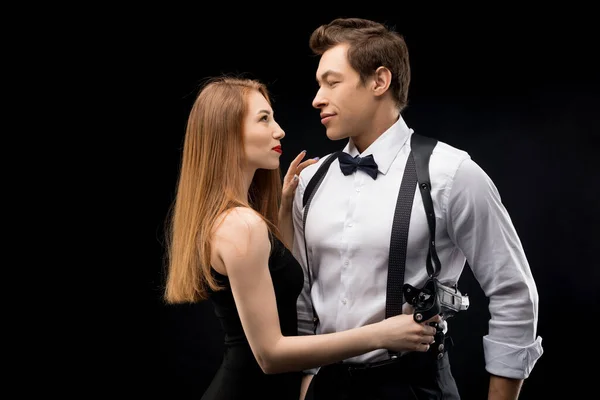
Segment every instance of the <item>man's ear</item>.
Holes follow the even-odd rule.
[[[375,72],[373,76],[373,91],[376,96],[380,96],[384,94],[390,86],[392,77],[392,73],[388,68],[381,66]]]

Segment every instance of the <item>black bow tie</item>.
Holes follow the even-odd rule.
[[[358,156],[352,157],[348,153],[342,152],[339,157],[339,161],[341,170],[344,175],[349,175],[356,171],[357,169],[362,170],[368,174],[374,179],[378,178],[377,177],[378,171],[378,166],[375,161],[372,155],[367,156],[362,158]]]

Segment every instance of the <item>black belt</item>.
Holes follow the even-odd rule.
[[[341,362],[321,367],[321,369],[327,369],[329,373],[353,376],[357,376],[371,373],[369,372],[379,373],[390,370],[394,371],[413,370],[421,370],[425,368],[435,368],[440,360],[437,356],[439,352],[431,350],[427,352],[412,352],[396,358],[391,358],[379,361],[368,363]],[[453,346],[452,337],[446,336],[444,340],[444,347],[443,351],[444,355]]]

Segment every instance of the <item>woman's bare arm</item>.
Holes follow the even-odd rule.
[[[237,208],[227,215],[215,234],[213,265],[220,264],[228,276],[240,318],[254,356],[265,373],[275,373],[304,370],[324,365],[369,352],[376,349],[393,347],[397,351],[409,350],[426,351],[433,338],[435,328],[414,322],[411,315],[399,316],[359,328],[330,334],[286,337],[281,334],[274,290],[268,266],[270,246],[266,224],[254,211],[246,208]]]

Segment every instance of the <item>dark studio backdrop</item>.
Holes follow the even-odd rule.
[[[144,68],[150,72],[143,100],[153,112],[144,141],[145,173],[150,188],[144,202],[150,211],[144,223],[145,256],[151,260],[143,266],[144,286],[152,307],[146,322],[140,366],[147,373],[141,384],[148,390],[200,396],[218,366],[222,350],[222,333],[209,303],[166,307],[160,298],[163,281],[163,224],[174,194],[187,116],[203,78],[225,72],[259,78],[270,86],[276,118],[286,132],[281,163],[283,172],[299,152],[306,148],[309,157],[323,156],[344,146],[346,142],[330,142],[311,103],[317,88],[314,76],[318,61],[308,49],[308,38],[313,29],[335,16],[363,16],[396,26],[408,44],[412,69],[409,105],[403,115],[411,129],[467,151],[495,182],[523,243],[539,292],[539,331],[545,351],[522,390],[522,399],[537,399],[542,394],[586,393],[595,383],[589,380],[598,346],[595,332],[590,323],[598,314],[598,262],[593,251],[598,247],[591,228],[598,224],[596,148],[598,98],[592,29],[570,18],[568,24],[549,21],[502,20],[474,19],[428,21],[388,15],[342,13],[301,18],[297,21],[277,19],[254,20],[233,18],[222,24],[194,22],[170,28],[156,26],[151,38],[156,41]],[[467,267],[458,286],[471,297],[471,308],[451,320],[450,327],[455,346],[451,351],[452,369],[464,399],[485,399],[488,379],[484,363],[481,337],[487,333],[487,301]]]

